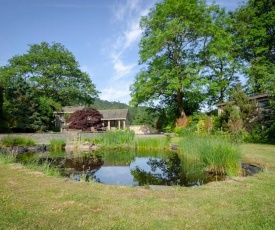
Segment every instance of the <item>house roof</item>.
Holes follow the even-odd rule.
[[[114,109],[110,110],[98,110],[103,116],[104,117],[100,120],[126,120],[128,113],[128,109]]]
[[[98,110],[103,116],[104,117],[100,120],[126,120],[127,118],[128,113],[128,109],[111,109],[109,110]],[[55,113],[60,114],[73,113],[78,110],[81,110],[85,108],[85,106],[66,106],[61,108],[63,109],[59,112],[55,112]]]
[[[268,94],[264,93],[266,94],[263,94],[252,96],[249,97],[249,100],[255,100],[257,101],[268,100]],[[220,107],[226,105],[226,102],[222,102],[224,103],[220,103],[215,106]]]
[[[73,113],[78,110],[81,110],[85,108],[85,106],[64,106],[66,107],[62,107],[62,112],[65,113]]]

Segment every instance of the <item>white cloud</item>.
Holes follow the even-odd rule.
[[[130,65],[125,65],[122,60],[116,60],[118,61],[114,62],[114,68],[116,73],[113,78],[115,80],[119,79],[129,74],[135,66],[134,64]]]
[[[128,29],[124,32],[122,42],[123,40],[126,42],[122,43],[123,45],[123,49],[125,49],[129,47],[139,39],[142,33],[142,31],[140,27],[138,22],[133,22]]]
[[[121,0],[113,6],[113,16],[112,25],[115,31],[110,39],[109,43],[105,44],[104,48],[109,59],[112,65],[113,71],[114,71],[111,78],[107,83],[105,88],[102,91],[100,98],[105,100],[114,101],[118,100],[125,103],[128,103],[130,99],[130,92],[129,87],[133,80],[133,76],[136,74],[138,62],[138,56],[137,51],[138,43],[142,33],[139,23],[142,16],[148,14],[149,10],[157,0],[148,2],[147,0]],[[126,58],[131,58],[131,62],[130,60]]]
[[[125,81],[114,81],[113,84],[101,90],[100,98],[103,100],[114,101],[120,101],[120,102],[128,104],[128,103],[130,100],[130,90],[129,92],[130,83]]]

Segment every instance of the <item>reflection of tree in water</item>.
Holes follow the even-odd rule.
[[[84,176],[86,181],[88,182],[104,163],[104,162],[101,156],[97,155],[89,154],[85,154],[85,155],[77,157],[57,157],[49,158],[51,157],[41,158],[39,159],[39,163],[43,163],[46,162],[50,165],[54,167],[59,168],[61,173],[65,176],[69,177],[73,174],[74,179],[78,181],[79,181],[81,176]]]
[[[203,165],[198,161],[191,161],[187,158],[180,159],[177,153],[173,153],[166,159],[162,159],[150,158],[147,163],[151,168],[150,172],[141,169],[137,165],[134,170],[131,170],[131,174],[134,176],[134,180],[138,182],[140,186],[141,185],[149,184],[160,185],[183,185],[187,186],[200,185],[210,180],[206,176],[203,169]],[[155,172],[160,170],[160,173]]]
[[[177,154],[173,153],[168,159],[158,159],[150,158],[147,163],[151,168],[151,172],[147,172],[141,169],[137,165],[134,170],[131,170],[131,173],[134,177],[134,181],[138,181],[139,185],[149,184],[162,185],[170,185],[181,184],[181,161]],[[161,173],[156,173],[157,169],[161,171]]]

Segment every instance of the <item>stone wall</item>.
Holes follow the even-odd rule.
[[[131,126],[128,128],[136,133],[134,134],[150,134],[152,133],[152,129],[151,126],[147,125],[137,125],[133,126]]]
[[[39,144],[44,144],[46,145],[51,143],[49,142],[53,139],[62,139],[66,141],[67,143],[74,140],[75,137],[75,139],[80,137],[81,141],[82,140],[87,137],[92,138],[98,138],[100,135],[100,133],[82,132],[59,132],[55,133],[33,133],[7,134],[0,134],[0,142],[4,136],[19,136],[26,137],[30,138],[34,140],[36,144],[41,145]]]

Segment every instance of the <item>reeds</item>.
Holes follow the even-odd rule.
[[[14,163],[16,160],[16,154],[8,154],[0,153],[0,164],[7,164]]]
[[[32,139],[27,137],[11,136],[4,136],[1,141],[0,144],[0,145],[5,147],[20,146],[34,146],[35,144],[35,143]]]
[[[241,158],[240,152],[237,146],[226,139],[217,137],[201,137],[195,136],[197,137],[191,137],[185,138],[179,143],[180,147],[180,154],[185,155],[189,157],[197,157],[203,164],[205,170],[216,175],[221,175],[234,176],[238,175],[240,170],[241,164],[240,160]]]
[[[102,133],[101,138],[102,138],[102,142],[98,144],[104,148],[134,148],[134,137],[135,135],[133,131],[130,131],[126,130],[124,131],[113,131]]]
[[[53,151],[65,149],[64,148],[66,144],[66,141],[62,139],[54,139],[50,140],[50,150]]]
[[[166,138],[168,137],[139,137],[135,139],[135,145],[137,149],[150,150],[156,149],[154,150],[161,149],[167,149],[169,146],[169,140]]]

